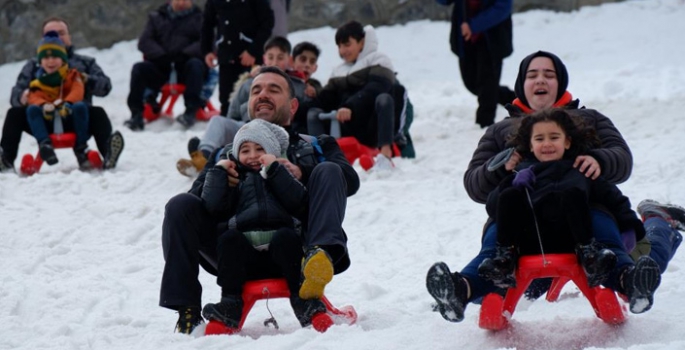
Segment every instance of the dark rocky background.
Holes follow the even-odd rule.
[[[119,41],[136,39],[141,32],[147,19],[147,14],[165,1],[135,0],[0,0],[0,64],[8,62],[23,60],[32,55],[41,35],[41,24],[48,16],[59,16],[69,21],[73,44],[77,48],[93,47],[106,48]],[[326,26],[336,27],[349,20],[355,19],[365,24],[382,25],[399,24],[421,19],[449,20],[452,8],[439,5],[433,0],[292,0],[289,16],[289,31]],[[621,0],[514,0],[514,7],[516,12],[534,9],[549,9],[559,11],[571,11],[587,5],[595,5],[606,2],[615,2]],[[195,3],[202,7],[206,0],[196,0]]]

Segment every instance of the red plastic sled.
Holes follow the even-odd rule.
[[[234,334],[240,331],[250,311],[257,300],[279,298],[289,298],[290,294],[285,279],[265,279],[263,280],[249,281],[244,285],[242,294],[244,305],[241,319],[238,328],[234,328],[228,327],[221,322],[212,320],[207,324],[204,335]],[[331,304],[324,295],[321,299],[326,306],[327,312],[315,314],[312,319],[312,324],[313,328],[320,332],[324,332],[334,324],[333,315],[343,319],[350,324],[354,324],[357,319],[357,314],[355,310],[352,306],[345,306],[340,309],[338,309]]]
[[[338,144],[348,161],[352,164],[358,157],[361,167],[366,171],[372,168],[375,162],[374,157],[379,154],[379,149],[368,147],[362,144],[354,137],[349,136],[347,137],[342,137],[337,139]],[[393,154],[397,155],[400,154],[399,148],[393,143]]]
[[[516,276],[517,287],[508,289],[505,298],[495,293],[490,293],[484,297],[481,307],[479,322],[480,328],[496,331],[506,328],[520,298],[533,280],[539,278],[553,277],[553,283],[545,298],[551,302],[556,301],[564,285],[569,281],[573,281],[590,303],[596,315],[606,323],[611,324],[621,324],[626,320],[627,310],[625,305],[620,304],[615,293],[611,290],[600,286],[592,288],[588,286],[586,276],[582,268],[577,262],[577,256],[573,254],[547,254],[544,261],[542,255],[525,256],[520,258]]]
[[[43,163],[44,162],[39,153],[36,153],[35,157],[30,154],[25,154],[22,159],[20,167],[20,173],[25,175],[30,176],[40,171]],[[51,134],[50,136],[54,149],[63,148],[73,148],[76,141],[76,137],[75,133],[64,133],[60,134]],[[90,150],[87,155],[92,167],[96,169],[101,169],[103,164],[99,153],[94,150]]]
[[[155,113],[150,105],[146,103],[144,107],[143,117],[148,122],[154,121],[160,117],[164,117],[173,119],[173,108],[179,97],[183,95],[185,88],[185,84],[165,84],[161,89],[161,98],[159,104],[162,109],[159,113]],[[196,112],[196,119],[202,121],[207,121],[213,116],[220,114],[220,112],[212,105],[211,101],[208,100],[204,108],[200,109]]]

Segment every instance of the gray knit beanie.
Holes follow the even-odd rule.
[[[271,123],[261,119],[254,119],[240,128],[236,134],[232,146],[232,151],[234,156],[238,158],[240,146],[247,141],[255,142],[263,147],[267,154],[271,154],[280,157],[286,153],[289,142],[289,136],[286,130],[280,126]]]

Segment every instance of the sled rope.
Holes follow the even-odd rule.
[[[265,320],[263,323],[265,327],[269,327],[271,323],[277,331],[279,328],[279,326],[269,307],[270,292],[268,288],[264,287],[262,291],[262,294],[267,296],[266,299],[266,307],[271,317]]]
[[[549,263],[546,258],[545,255],[542,243],[541,236],[537,219],[533,205],[528,188],[524,188],[527,196],[528,202],[530,206],[534,221],[539,244],[540,246],[540,250],[543,262],[543,266],[547,266]]]

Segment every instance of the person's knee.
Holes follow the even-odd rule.
[[[386,93],[381,93],[376,97],[375,104],[377,110],[380,110],[394,106],[394,100],[390,94]]]
[[[72,109],[73,113],[87,113],[88,109],[88,106],[83,102],[77,102],[72,105]]]
[[[316,165],[313,170],[310,177],[310,181],[314,179],[314,180],[323,179],[331,179],[339,177],[342,177],[343,173],[340,166],[332,162],[323,162]]]
[[[181,193],[171,198],[167,203],[165,209],[165,217],[172,218],[182,216],[192,210],[202,205],[200,198],[192,194],[188,193]]]

